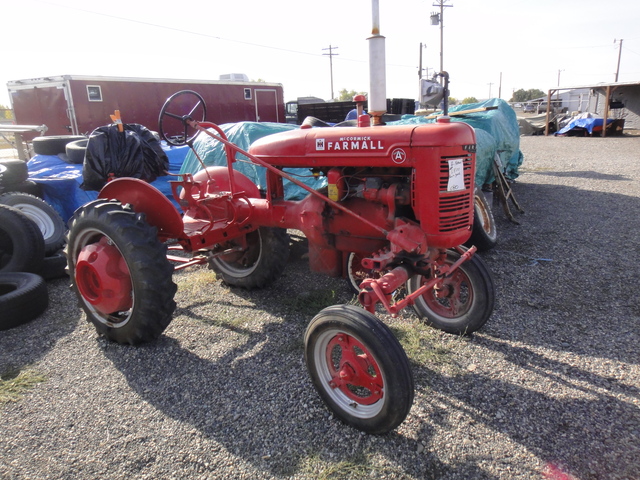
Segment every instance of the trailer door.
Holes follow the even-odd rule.
[[[14,87],[10,92],[12,105],[17,123],[24,125],[46,125],[48,129],[45,135],[65,135],[74,133],[74,119],[69,117],[69,107],[65,83],[36,86],[31,86],[24,88]]]
[[[260,89],[256,88],[254,91],[255,97],[256,119],[257,122],[273,122],[277,123],[280,122],[278,113],[277,90],[275,89]]]

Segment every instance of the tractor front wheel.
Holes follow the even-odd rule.
[[[474,195],[474,220],[471,237],[465,244],[468,247],[475,245],[479,251],[484,251],[489,250],[495,247],[497,243],[497,230],[491,207],[486,199],[485,195],[481,188],[476,187]]]
[[[98,332],[113,341],[124,344],[137,344],[150,341],[158,337],[170,323],[175,306],[174,297],[177,288],[172,279],[173,268],[166,257],[166,246],[158,240],[156,228],[147,224],[144,213],[138,213],[116,201],[95,200],[77,210],[71,220],[65,251],[72,288],[76,293],[89,321],[93,323]]]
[[[456,270],[415,300],[414,309],[418,316],[431,326],[449,333],[464,335],[478,330],[485,324],[493,310],[495,298],[495,288],[492,277],[488,268],[479,256],[474,255],[471,259],[461,264]],[[433,276],[426,278],[420,274],[409,279],[407,283],[407,292],[412,294]],[[460,258],[460,254],[453,250],[447,251],[446,264],[452,265]]]
[[[324,401],[337,417],[346,423],[367,433],[380,434],[391,431],[403,422],[411,408],[414,396],[414,383],[408,359],[402,347],[389,328],[369,312],[352,305],[337,305],[323,309],[310,323],[305,334],[305,359],[313,384]]]

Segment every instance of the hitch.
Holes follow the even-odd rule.
[[[434,277],[424,283],[420,288],[396,302],[391,304],[393,292],[406,283],[413,273],[408,265],[400,265],[378,279],[366,278],[360,286],[361,290],[358,296],[359,303],[368,311],[374,314],[377,303],[380,302],[391,316],[395,318],[399,312],[406,307],[414,304],[416,299],[420,297],[428,291],[435,288],[454,273],[463,263],[471,259],[478,248],[474,246],[465,252],[459,247],[455,249],[462,255],[453,265],[444,265],[433,264],[435,273]]]

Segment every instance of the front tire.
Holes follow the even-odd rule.
[[[221,276],[224,282],[229,285],[248,289],[263,288],[279,278],[286,266],[289,254],[289,239],[284,229],[262,227],[246,235],[247,246],[245,250],[213,258],[210,262],[210,267]],[[233,246],[231,241],[228,246]]]
[[[305,334],[305,361],[315,388],[332,412],[344,422],[362,431],[373,434],[387,433],[402,423],[410,411],[414,396],[414,383],[408,359],[402,347],[387,326],[370,313],[354,305],[337,305],[323,309],[310,323]]]
[[[485,264],[479,256],[474,255],[471,259],[461,264],[457,270],[434,287],[415,300],[414,309],[418,316],[423,319],[426,324],[449,333],[463,335],[475,332],[485,324],[493,311],[495,298],[495,287],[490,272]],[[413,293],[425,283],[425,277],[416,274],[407,283],[407,289],[409,294]],[[461,255],[450,249],[447,253],[446,264],[451,265],[457,261]]]
[[[174,299],[177,287],[172,280],[173,267],[166,258],[166,246],[157,239],[157,229],[146,223],[144,214],[135,212],[128,206],[123,206],[117,201],[95,200],[78,209],[71,220],[65,251],[72,286],[88,319],[95,327],[98,332],[113,341],[124,344],[137,344],[154,340],[164,331],[170,322],[176,305]]]
[[[465,244],[468,247],[475,245],[479,251],[484,251],[489,250],[495,247],[497,243],[497,229],[491,207],[487,201],[483,191],[477,187],[474,194],[474,221],[470,238]]]

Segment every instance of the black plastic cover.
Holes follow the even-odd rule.
[[[169,160],[162,148],[159,140],[150,130],[140,124],[123,124],[124,131],[119,133],[117,124],[97,127],[90,135],[83,165],[83,183],[80,187],[85,190],[100,190],[110,177],[134,177],[151,183],[159,176],[166,175],[169,167]]]

